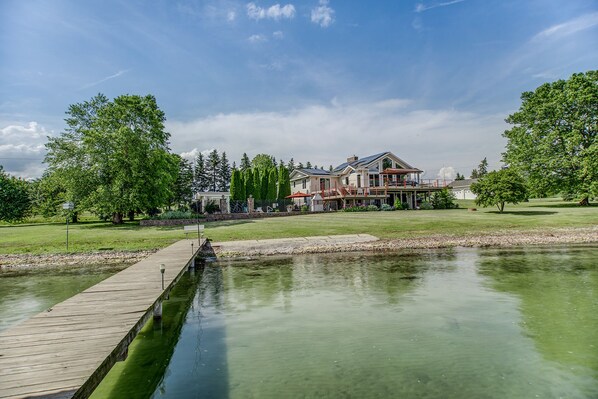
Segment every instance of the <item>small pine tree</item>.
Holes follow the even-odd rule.
[[[199,153],[196,158],[194,168],[194,177],[193,188],[195,192],[203,192],[208,190],[209,186],[208,177],[206,171],[206,165],[205,160],[202,154],[203,153]]]
[[[297,169],[303,169],[305,168],[303,164],[303,163],[300,162],[297,166]]]
[[[229,190],[231,177],[231,169],[230,165],[226,156],[226,152],[222,152],[222,155],[220,159],[220,165],[219,170],[218,181],[219,191],[225,192]]]
[[[251,164],[249,159],[246,153],[243,153],[240,165],[240,170],[243,172],[247,171],[246,170],[251,168]]]
[[[293,158],[291,158],[287,165],[287,168],[290,174],[294,169],[295,167]]]
[[[210,191],[214,191],[214,192],[218,191],[219,186],[220,166],[220,156],[215,148],[208,156],[206,163],[206,170],[209,184],[208,186]]]
[[[308,161],[306,164],[305,168],[308,169],[312,169],[312,166],[310,162]]]
[[[477,169],[473,169],[470,176],[470,179],[477,179],[479,177],[478,172],[478,170]]]

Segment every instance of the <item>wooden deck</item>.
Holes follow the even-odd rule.
[[[153,313],[154,308],[159,306],[177,280],[187,269],[199,250],[197,239],[180,241],[158,252],[71,298],[0,334],[0,398],[24,398],[33,397],[56,398],[84,398],[90,395],[115,362],[126,357],[128,346]],[[164,281],[165,291],[161,288],[160,263],[165,265]],[[190,242],[194,243],[194,254]]]

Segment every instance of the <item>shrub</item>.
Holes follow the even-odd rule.
[[[383,211],[393,211],[394,209],[393,207],[387,204],[382,204],[380,210]]]
[[[153,220],[161,220],[182,219],[192,219],[197,217],[190,212],[176,211],[168,211],[161,214],[152,217]]]
[[[369,205],[366,207],[366,211],[379,211],[379,208],[375,205]]]
[[[305,212],[304,213],[309,211],[309,206],[307,205],[302,205],[301,208],[301,212]]]
[[[433,205],[429,202],[425,201],[420,204],[420,209],[423,210],[430,210],[434,209]]]
[[[431,201],[434,209],[453,209],[459,206],[454,202],[456,198],[453,193],[446,188],[443,189],[443,190],[435,192],[432,196]]]
[[[205,211],[210,214],[212,214],[221,210],[214,200],[209,200],[206,205],[205,207]]]
[[[344,212],[366,212],[367,210],[368,209],[364,206],[355,206],[351,207],[348,207],[343,209]]]

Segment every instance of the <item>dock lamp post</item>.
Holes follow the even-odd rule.
[[[164,290],[164,278],[165,268],[165,264],[161,264],[160,267],[161,276],[162,284],[162,290]]]
[[[62,208],[67,211],[66,222],[66,249],[68,252],[68,245],[69,241],[68,236],[68,232],[70,212],[74,209],[74,203],[72,202],[66,202],[62,204]]]

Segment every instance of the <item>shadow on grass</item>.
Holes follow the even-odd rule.
[[[540,216],[557,214],[559,212],[543,211],[504,211],[501,213],[498,211],[489,211],[488,213],[500,215],[501,214],[506,214],[520,216]]]

